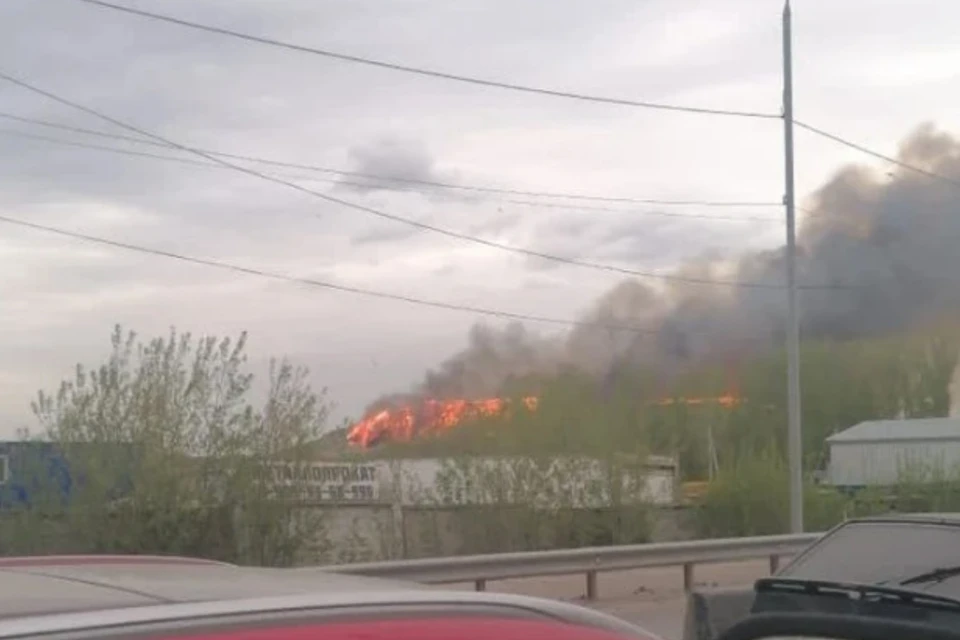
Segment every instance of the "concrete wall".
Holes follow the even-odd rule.
[[[486,504],[508,502],[537,503],[541,507],[576,506],[587,508],[601,508],[613,503],[639,503],[665,506],[677,503],[678,474],[676,462],[671,458],[651,457],[639,469],[623,472],[617,500],[611,494],[613,489],[606,466],[601,461],[585,458],[556,458],[545,460],[521,458],[478,458],[455,459],[415,459],[371,460],[360,462],[318,462],[295,467],[279,465],[275,468],[274,483],[302,488],[307,502],[350,504],[398,503],[405,506],[426,505]]]
[[[317,552],[302,557],[301,565],[446,556],[493,552],[533,550],[558,546],[573,546],[565,539],[558,545],[555,514],[531,514],[530,510],[521,506],[407,506],[400,508],[393,504],[382,503],[373,505],[353,505],[304,507],[320,510],[323,531],[317,531]],[[692,513],[690,509],[674,507],[644,509],[645,522],[641,524],[646,536],[644,540],[619,540],[597,541],[593,544],[678,541],[693,538]],[[594,516],[604,517],[603,510],[574,510],[577,521],[570,527],[580,533],[589,529]],[[571,525],[566,513],[558,524],[561,529]],[[583,545],[591,544],[590,538],[578,541]]]
[[[402,541],[399,536],[393,506],[389,504],[354,506],[347,505],[335,508],[320,508],[323,531],[317,531],[318,539],[316,547],[319,552],[318,557],[304,560],[304,564],[313,564],[323,562],[342,563],[403,557],[402,550]]]
[[[672,542],[696,539],[696,525],[695,521],[696,515],[695,509],[687,506],[675,506],[656,509],[651,516],[650,542]]]
[[[603,464],[595,460],[570,458],[536,461],[518,458],[479,458],[451,461],[431,459],[365,461],[361,463],[318,463],[297,471],[315,485],[310,508],[320,512],[323,531],[318,531],[317,556],[303,559],[305,564],[425,557],[688,539],[693,529],[684,510],[675,508],[678,484],[675,460],[668,458],[650,457],[639,474],[625,476],[620,495],[610,496],[610,482]]]

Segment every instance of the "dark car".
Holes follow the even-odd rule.
[[[250,568],[195,559],[141,556],[56,556],[0,559],[0,638],[141,638],[207,640],[309,640],[319,637],[329,640],[549,640],[657,640],[655,635],[617,618],[590,609],[556,601],[502,594],[437,589],[403,582],[350,576],[311,569]]]
[[[960,514],[904,514],[850,520],[834,528],[794,558],[776,574],[776,579],[879,586],[920,590],[926,593],[960,599]],[[683,640],[714,640],[726,629],[750,614],[764,609],[764,601],[754,588],[694,591],[689,598]],[[776,597],[782,606],[782,598],[792,598],[799,608],[810,603],[800,601],[801,596],[779,593]]]

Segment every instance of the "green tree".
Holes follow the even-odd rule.
[[[779,454],[774,451],[766,451],[722,468],[716,479],[711,484],[697,513],[696,523],[699,535],[706,537],[730,537],[779,534],[787,532],[789,523],[788,500],[789,493],[787,468]],[[809,531],[823,531],[840,522],[846,513],[847,502],[839,493],[809,484],[804,489],[804,509],[805,529]]]
[[[246,333],[235,338],[195,337],[174,331],[146,342],[117,326],[113,333],[106,361],[91,370],[79,364],[72,379],[63,382],[55,394],[40,392],[32,406],[40,425],[39,439],[52,443],[66,461],[74,485],[67,508],[58,498],[57,488],[48,481],[30,507],[18,516],[22,540],[56,540],[57,548],[42,551],[171,553],[194,555],[266,565],[289,565],[324,543],[321,522],[296,505],[306,491],[306,473],[277,474],[278,469],[296,470],[309,462],[309,446],[322,432],[329,411],[325,393],[310,389],[307,371],[284,361],[272,361],[264,402],[256,408],[250,399],[254,377],[247,370]],[[53,522],[60,535],[49,534]],[[33,475],[43,481],[43,469]]]
[[[650,535],[650,510],[644,490],[646,451],[641,408],[644,403],[645,380],[640,373],[625,370],[601,382],[582,372],[570,370],[534,381],[517,381],[509,387],[507,409],[500,415],[476,418],[443,433],[378,448],[377,455],[394,458],[429,456],[444,459],[436,491],[417,491],[422,507],[445,509],[463,533],[466,542],[463,553],[537,549],[646,541]],[[522,400],[532,394],[539,398],[533,411]]]

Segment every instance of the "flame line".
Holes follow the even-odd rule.
[[[501,414],[509,407],[510,401],[502,397],[475,400],[459,399],[445,400],[425,399],[418,405],[406,405],[392,409],[384,409],[354,424],[347,433],[347,442],[366,450],[386,436],[391,441],[407,442],[415,438],[456,428],[471,418]],[[733,394],[713,397],[665,398],[651,403],[656,406],[699,405],[714,403],[728,409],[741,404],[744,400]],[[529,410],[536,411],[539,399],[533,395],[522,399]]]

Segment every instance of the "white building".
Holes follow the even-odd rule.
[[[316,462],[299,466],[277,465],[274,481],[281,485],[294,483],[308,493],[307,497],[321,502],[388,503],[399,505],[448,504],[480,504],[498,501],[536,503],[546,506],[599,507],[610,505],[614,501],[611,471],[597,459],[560,457],[540,460],[521,458],[479,458],[371,460],[361,462]],[[677,460],[669,457],[651,456],[630,472],[623,470],[617,498],[621,504],[642,503],[663,506],[675,505],[678,474]]]
[[[520,457],[484,458],[479,457],[459,460],[415,459],[378,463],[386,466],[384,477],[392,477],[395,489],[399,484],[400,501],[405,504],[414,504],[426,497],[437,502],[452,504],[480,504],[494,501],[539,503],[546,507],[558,505],[586,508],[608,506],[613,503],[612,486],[609,470],[601,461],[588,458],[560,457],[537,461]],[[662,456],[650,456],[637,468],[629,471],[621,470],[620,502],[624,504],[641,503],[662,506],[675,505],[678,480],[678,467],[675,459]]]
[[[830,459],[827,477],[829,484],[841,487],[889,486],[906,479],[918,479],[949,475],[954,478],[960,469],[960,418],[930,418],[895,420],[869,421],[861,423],[827,438]]]

